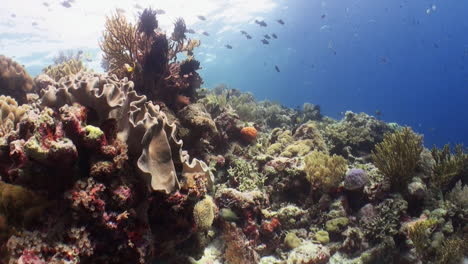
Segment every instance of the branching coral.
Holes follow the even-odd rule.
[[[87,70],[82,61],[78,59],[70,59],[70,60],[60,63],[62,64],[48,66],[47,68],[43,69],[43,73],[46,74],[56,81],[59,81],[62,77],[66,77],[70,75],[76,74],[81,71],[87,71]]]
[[[428,249],[430,245],[430,236],[433,230],[437,223],[437,219],[430,218],[428,219],[420,220],[411,225],[408,232],[408,235],[412,242],[418,254],[423,258],[427,257]]]
[[[435,187],[444,190],[452,181],[455,178],[461,174],[463,170],[464,162],[468,159],[468,155],[464,153],[463,146],[458,144],[455,148],[454,154],[452,154],[449,145],[445,145],[443,149],[439,150],[434,146],[431,152],[435,162],[433,169],[434,174],[431,180],[431,184]]]
[[[326,127],[324,135],[328,142],[330,148],[330,152],[343,155],[353,154],[351,155],[368,155],[373,149],[375,144],[379,143],[382,141],[384,133],[391,131],[388,125],[364,113],[357,114],[349,111],[347,111],[344,117],[340,122],[332,124]]]
[[[257,170],[256,166],[242,159],[237,159],[228,170],[229,174],[238,185],[238,189],[241,191],[248,191],[256,189],[262,190],[264,188],[264,184],[266,180],[266,175],[265,175]]]
[[[26,103],[26,93],[31,92],[33,88],[33,80],[22,66],[16,62],[9,58],[2,55],[0,55],[0,94],[4,95],[8,95],[16,99],[20,103]]]
[[[385,176],[390,182],[393,189],[401,191],[405,190],[407,184],[409,183],[420,158],[420,154],[423,148],[422,143],[422,137],[414,133],[410,128],[406,127],[400,131],[390,134],[386,134],[382,143],[377,144],[375,149],[372,153],[372,157],[375,165]]]
[[[346,172],[347,166],[347,162],[343,157],[335,155],[331,156],[319,151],[313,150],[309,155],[305,157],[304,161],[305,165],[304,168],[307,175],[307,178],[311,184],[313,190],[320,190],[324,192],[328,192],[338,187],[342,180]]]

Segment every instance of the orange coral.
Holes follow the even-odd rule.
[[[257,136],[257,129],[254,127],[245,127],[240,130],[241,135],[242,139],[249,143],[255,140]]]

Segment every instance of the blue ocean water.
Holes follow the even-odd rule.
[[[425,146],[440,145],[447,143],[468,143],[468,112],[466,100],[468,95],[468,21],[466,14],[468,1],[429,1],[425,0],[403,1],[368,0],[352,1],[318,1],[299,0],[287,2],[288,9],[279,9],[265,17],[266,27],[250,24],[242,28],[254,37],[275,33],[280,39],[270,41],[270,45],[264,45],[257,40],[248,40],[238,35],[225,36],[224,41],[235,47],[228,51],[221,46],[213,52],[220,60],[202,69],[206,86],[212,86],[222,81],[231,87],[253,92],[258,99],[267,98],[294,107],[308,101],[321,106],[324,113],[335,118],[340,118],[343,111],[349,110],[374,114],[376,110],[380,111],[382,120],[411,126],[418,132],[424,134]],[[284,27],[274,20],[280,18],[285,21]],[[274,65],[278,65],[281,73],[275,72]]]
[[[418,0],[406,1],[372,0],[343,1],[335,0],[318,1],[302,0],[286,1],[282,0],[262,1],[275,6],[270,11],[254,13],[268,24],[264,28],[252,21],[234,24],[216,21],[217,12],[208,14],[206,21],[193,19],[189,26],[198,32],[195,38],[200,38],[202,42],[195,55],[202,63],[201,74],[207,88],[222,83],[229,87],[251,92],[259,99],[269,99],[291,107],[301,106],[305,101],[320,105],[324,114],[339,119],[344,111],[365,112],[370,114],[381,113],[380,118],[385,121],[408,125],[423,135],[426,146],[460,143],[468,144],[468,110],[466,106],[468,91],[468,20],[466,16],[468,1],[438,1]],[[19,59],[33,75],[38,74],[45,65],[27,63],[44,56],[52,63],[50,54],[38,52]],[[250,9],[247,4],[245,9],[226,16],[233,18],[244,15]],[[278,39],[270,39],[268,45],[259,42],[266,35],[277,34]],[[2,38],[17,37],[19,33],[2,33]],[[96,39],[96,47],[86,50],[96,56],[99,50]],[[239,30],[244,30],[253,37],[248,40]],[[183,10],[188,4],[180,2],[178,9]],[[102,31],[102,25],[97,25],[91,30]],[[128,10],[127,15],[136,14],[137,10]],[[280,25],[276,19],[282,19],[286,24]],[[154,7],[159,6],[157,1],[149,3]],[[209,36],[201,35],[203,31],[210,32]],[[231,45],[233,49],[226,49],[225,44]],[[80,8],[75,6],[62,12]],[[281,72],[275,71],[276,64]],[[102,10],[102,17],[108,14]],[[206,9],[210,9],[209,2]]]

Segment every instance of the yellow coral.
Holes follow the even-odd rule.
[[[0,98],[0,137],[2,137],[9,133],[9,132],[15,128],[17,122],[19,122],[21,118],[27,110],[27,105],[19,106],[15,99],[8,96],[3,96],[3,94]]]
[[[404,190],[413,175],[415,169],[420,158],[420,154],[423,150],[422,141],[422,137],[416,134],[410,129],[410,128],[406,127],[399,131],[385,135],[383,142],[376,145],[375,149],[372,153],[372,157],[375,165],[384,175],[390,181],[392,188],[399,190]]]
[[[216,207],[216,206],[213,200],[210,196],[206,196],[204,199],[196,203],[196,204],[193,211],[193,215],[194,221],[198,229],[202,230],[206,230],[210,228],[213,223],[215,217]]]
[[[184,45],[183,49],[187,54],[187,56],[193,56],[193,50],[197,47],[199,47],[201,43],[200,40],[191,39]]]
[[[304,160],[305,164],[305,171],[307,175],[307,178],[310,182],[315,190],[319,189],[326,192],[338,187],[341,182],[342,181],[347,169],[347,164],[346,160],[342,157],[337,155],[330,156],[325,153],[315,150],[306,156]]]
[[[422,220],[416,222],[409,227],[408,234],[409,237],[413,243],[417,252],[422,256],[426,252],[428,247],[430,243],[429,238],[432,231],[432,228],[436,226],[437,220],[433,218]]]

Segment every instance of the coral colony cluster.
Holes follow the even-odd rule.
[[[53,263],[229,263],[314,264],[337,263],[460,263],[468,251],[468,155],[462,146],[427,149],[423,147],[422,137],[407,127],[384,123],[368,115],[349,112],[339,121],[322,116],[318,106],[307,104],[301,109],[292,110],[270,102],[256,102],[251,94],[220,86],[210,90],[200,88],[202,81],[197,72],[201,64],[192,55],[200,41],[187,39],[184,19],[178,19],[170,36],[159,30],[155,10],[147,9],[141,14],[137,25],[130,24],[120,13],[108,16],[101,44],[106,74],[95,74],[74,58],[48,67],[33,80],[19,64],[4,56],[0,59],[0,263],[38,264]]]

